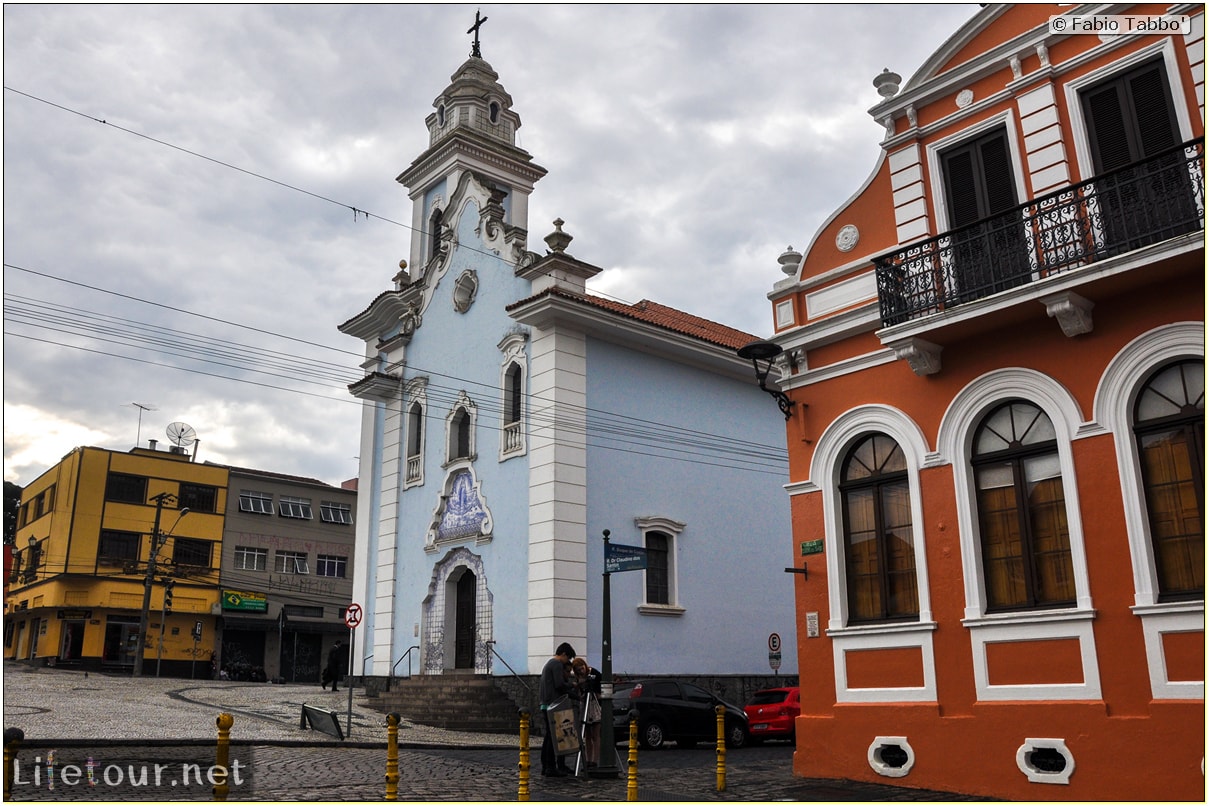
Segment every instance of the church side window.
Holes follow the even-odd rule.
[[[447,464],[460,460],[473,460],[475,456],[475,440],[474,436],[475,422],[475,408],[468,398],[463,394],[446,421],[447,435]]]
[[[1077,600],[1062,474],[1053,423],[1041,408],[1020,399],[1000,405],[984,417],[975,433],[972,457],[988,611],[1005,611],[1044,607],[1073,607]]]
[[[523,370],[519,363],[511,361],[505,371],[503,382],[503,415],[501,457],[524,452],[525,447],[523,417]]]
[[[646,567],[643,573],[644,599],[638,610],[645,615],[666,616],[678,616],[684,613],[678,586],[677,558],[680,551],[679,542],[686,524],[663,517],[637,518],[636,523],[642,535],[642,546],[645,550]]]
[[[443,220],[443,212],[440,208],[436,208],[432,212],[429,223],[429,248],[428,259],[431,260],[439,254]]]
[[[1204,368],[1201,362],[1185,361],[1162,368],[1153,374],[1142,389],[1134,406],[1134,431],[1142,473],[1146,508],[1154,554],[1160,601],[1199,599],[1204,595],[1204,399]]]
[[[424,455],[426,436],[426,409],[427,403],[425,394],[426,384],[423,378],[414,380],[408,385],[407,398],[411,402],[407,408],[404,436],[406,461],[404,475],[404,488],[422,485],[424,481]]]

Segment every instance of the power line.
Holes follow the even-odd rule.
[[[394,225],[425,237],[430,237],[432,233],[327,197],[322,195],[206,155],[110,122],[66,106],[5,85],[3,89],[29,99],[143,139],[272,184],[353,211],[354,221],[361,215]],[[495,251],[476,248],[468,244],[460,244],[459,248],[477,253],[507,265],[507,261]],[[594,290],[597,295],[628,304],[625,300]]]
[[[579,414],[590,420],[595,430],[619,436],[634,436],[656,441],[663,440],[673,441],[679,447],[689,443],[708,445],[717,450],[719,443],[734,444],[742,447],[741,453],[754,448],[766,456],[778,457],[785,454],[785,449],[781,446],[761,444],[683,428],[677,426],[615,414],[606,410],[571,406],[562,403],[556,411],[565,414]],[[484,390],[489,393],[480,401],[476,401],[476,406],[489,413],[502,414],[502,401],[496,399],[500,390],[494,385],[412,365],[408,368],[416,374],[445,378],[453,381],[458,385],[450,386],[431,384],[426,389],[437,403],[455,404],[463,388],[470,387]],[[153,306],[166,307],[176,312],[208,319],[233,326],[253,330],[262,334],[315,346],[324,346],[303,340],[225,320],[216,319],[190,311],[119,293],[121,297]],[[554,415],[547,415],[544,408],[533,404],[543,402],[526,394],[529,404],[531,420],[535,423],[586,433],[586,428],[581,428],[566,419],[554,419]],[[343,375],[338,364],[328,364],[334,373],[322,376],[328,380],[341,381],[346,385],[354,383],[364,376],[351,374]],[[254,362],[250,360],[238,365],[233,365],[203,357],[187,356],[245,371],[257,372]],[[62,279],[50,274],[13,266],[11,267],[49,279],[58,280]],[[285,377],[306,383],[295,371],[287,375],[265,372],[263,374]],[[297,358],[292,354],[270,351],[293,362]],[[87,288],[105,293],[116,293],[98,287],[86,286]],[[115,317],[110,317],[115,320],[132,322]],[[140,327],[150,327],[139,323],[135,323]],[[361,356],[350,351],[349,355]],[[337,348],[324,347],[330,351]],[[70,316],[67,321],[74,324]],[[12,333],[18,337],[24,334]],[[245,348],[249,345],[238,345]],[[278,389],[283,387],[269,386]],[[244,357],[237,354],[236,358]],[[23,300],[28,298],[18,297]]]

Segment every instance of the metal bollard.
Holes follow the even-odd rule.
[[[5,802],[11,802],[11,795],[15,766],[20,743],[24,740],[24,734],[21,729],[13,727],[5,729],[3,734],[4,748],[4,769],[3,796]]]
[[[227,713],[220,713],[216,720],[218,731],[216,751],[216,764],[214,774],[216,782],[212,792],[215,801],[226,801],[229,790],[229,770],[230,730],[233,725],[233,717]]]
[[[637,775],[638,757],[638,715],[636,710],[630,710],[630,714],[627,786],[627,802],[638,802],[638,779]]]
[[[398,727],[400,720],[400,714],[392,712],[386,715],[387,733],[387,752],[385,782],[385,801],[396,801],[398,793],[399,770],[398,761]]]
[[[717,751],[716,782],[717,792],[724,792],[726,788],[726,753],[725,730],[725,717],[726,707],[718,704],[715,709],[717,724],[717,738],[716,745]]]
[[[518,802],[528,802],[530,798],[530,711],[526,708],[521,708],[519,712],[520,722],[519,737],[520,741],[519,754],[519,777]]]

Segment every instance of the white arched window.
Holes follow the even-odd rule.
[[[472,461],[476,458],[475,451],[475,434],[476,408],[463,391],[446,419],[446,465],[461,461]]]
[[[426,428],[426,379],[417,379],[408,384],[404,398],[407,402],[404,427],[405,450],[405,459],[404,488],[423,485],[424,481],[424,452]]]
[[[1155,548],[1176,531],[1183,531],[1184,549],[1198,543],[1203,554],[1203,525],[1199,541],[1191,539],[1186,528],[1175,529],[1158,517],[1158,535],[1156,540],[1156,514],[1150,501],[1158,491],[1151,489],[1161,478],[1147,474],[1142,457],[1145,452],[1157,449],[1173,461],[1180,453],[1178,443],[1147,445],[1168,426],[1191,427],[1199,444],[1189,455],[1189,462],[1203,459],[1203,403],[1194,402],[1203,392],[1203,375],[1191,387],[1186,373],[1159,378],[1179,365],[1204,368],[1204,322],[1177,322],[1148,331],[1124,347],[1110,362],[1097,389],[1094,406],[1095,421],[1114,436],[1135,588],[1133,614],[1141,620],[1153,697],[1157,699],[1204,699],[1204,681],[1168,680],[1164,643],[1167,634],[1204,632],[1203,581],[1199,596],[1175,591],[1170,582],[1161,581],[1160,568],[1163,562]],[[1180,389],[1159,394],[1170,399],[1166,406],[1142,399],[1178,380]],[[1199,482],[1178,484],[1168,492],[1195,489],[1203,494],[1203,463]],[[1173,477],[1197,474],[1191,463]],[[1192,503],[1187,500],[1175,509],[1188,511]],[[1197,407],[1202,411],[1199,417],[1191,412]],[[1203,519],[1203,497],[1198,505]],[[1169,413],[1152,418],[1165,408]],[[1165,501],[1159,509],[1171,510]],[[1164,461],[1157,454],[1151,460]],[[1177,415],[1174,409],[1188,410]]]
[[[1101,689],[1092,623],[1095,619],[1071,442],[1083,434],[1079,407],[1066,388],[1047,375],[1024,368],[1006,368],[978,377],[957,394],[942,418],[938,439],[939,457],[953,468],[966,606],[963,624],[970,633],[976,691],[979,701],[1101,699]],[[1082,667],[1082,682],[1042,685],[990,684],[988,646],[1019,640],[1077,640]],[[1010,577],[1018,572],[1031,578],[1025,586]],[[1030,518],[1041,519],[1027,527],[1020,525]]]
[[[501,407],[501,437],[499,457],[501,461],[525,454],[526,450],[525,398],[526,362],[525,347],[526,337],[521,334],[511,334],[498,345],[503,353],[500,381]]]

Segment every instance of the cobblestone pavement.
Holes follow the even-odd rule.
[[[311,686],[147,678],[136,679],[55,669],[34,669],[6,661],[3,682],[4,727],[24,731],[12,792],[12,801],[197,801],[213,799],[212,781],[207,778],[215,762],[216,716],[223,711],[232,715],[229,801],[379,801],[385,797],[386,729],[383,715],[355,690],[349,739],[343,741],[299,726],[302,704],[337,711],[342,729],[348,722],[348,692],[323,692]],[[637,753],[638,801],[955,801],[975,798],[882,785],[796,778],[792,773],[792,745],[779,743],[727,751],[724,791],[718,791],[717,752],[710,746]],[[402,722],[399,732],[399,801],[518,801],[520,792],[518,735],[462,733]],[[532,737],[528,799],[540,802],[627,801],[626,747],[621,746],[617,778],[547,778],[540,775],[540,738]]]

